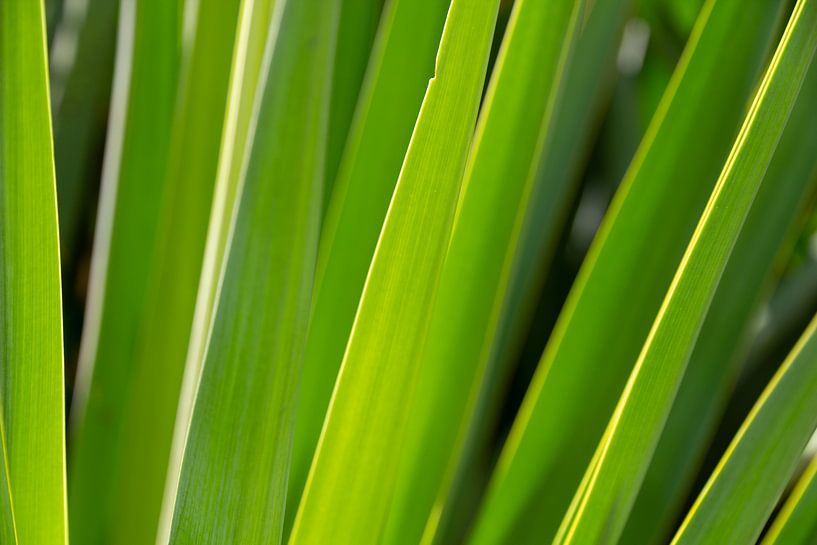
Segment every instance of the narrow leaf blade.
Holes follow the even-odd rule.
[[[565,519],[557,537],[557,543],[581,543],[619,539],[677,390],[696,339],[727,261],[767,169],[786,123],[817,45],[817,4],[808,0],[799,0],[797,5],[704,212],[686,251],[598,450],[598,461],[585,475],[586,490],[574,498],[575,514]]]
[[[20,542],[47,545],[67,544],[65,460],[65,427],[61,300],[58,230],[43,4],[41,0],[9,0],[0,3],[0,371],[5,456],[2,462],[8,470],[3,488],[6,505],[9,482],[14,503],[14,519]],[[5,509],[0,527],[8,536],[10,509]]]
[[[451,4],[439,48],[434,77],[430,80],[368,275],[320,441],[290,539],[291,544],[332,542],[376,543],[382,539],[395,486],[404,426],[409,413],[418,357],[421,352],[427,326],[426,319],[434,298],[483,86],[499,1],[474,2],[455,0]],[[334,513],[327,521],[326,512]]]

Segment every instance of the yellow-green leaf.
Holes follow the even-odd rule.
[[[334,542],[349,543],[378,543],[382,539],[396,483],[401,446],[410,409],[417,368],[427,329],[426,317],[433,304],[482,91],[499,1],[454,0],[451,4],[439,48],[434,76],[430,81],[374,255],[322,433],[290,539],[291,545]]]
[[[8,538],[11,508],[6,494],[10,483],[17,534],[21,544],[62,545],[67,543],[65,460],[65,423],[60,273],[56,199],[43,4],[42,0],[3,0],[0,4],[0,396],[2,408],[5,454],[1,463],[9,470],[2,483],[0,532]]]
[[[796,468],[805,446],[817,426],[817,320],[813,320],[756,404],[709,479],[673,540],[673,545],[739,543],[754,543]],[[814,26],[815,19],[803,21]]]

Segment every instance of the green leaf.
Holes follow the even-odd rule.
[[[463,180],[463,188],[426,335],[425,347],[417,363],[416,398],[413,402],[402,449],[399,478],[384,539],[386,543],[419,542],[425,530],[427,540],[437,532],[441,508],[432,509],[438,494],[444,501],[451,487],[452,473],[465,445],[465,436],[483,378],[489,376],[497,332],[507,294],[510,268],[518,247],[521,226],[535,180],[537,161],[554,139],[554,122],[578,30],[585,15],[583,2],[568,0],[545,2],[523,0],[515,4],[486,95]],[[562,189],[553,184],[554,194]]]
[[[63,75],[63,84],[59,86],[52,80],[52,91],[54,116],[55,156],[62,264],[72,264],[76,258],[75,253],[88,216],[94,212],[88,206],[89,196],[94,194],[92,189],[99,176],[98,156],[104,145],[106,122],[111,91],[119,0],[89,0],[78,24],[74,16],[58,25],[52,50],[61,56],[52,59],[52,73],[68,72]],[[67,53],[76,49],[72,58],[63,59]]]
[[[311,318],[300,390],[288,496],[287,529],[291,527],[319,436],[367,272],[387,210],[429,78],[433,73],[435,56],[450,0],[389,0],[385,6],[370,62],[321,233]]]
[[[703,214],[681,262],[598,449],[595,463],[590,467],[557,536],[556,543],[578,543],[617,542],[653,453],[719,280],[779,141],[817,45],[817,4],[808,0],[799,0]],[[756,519],[749,515],[747,524],[757,524]],[[741,538],[730,535],[729,539],[744,542]],[[726,516],[722,520],[737,518]]]
[[[339,0],[287,0],[277,2],[265,54],[253,125],[248,138],[241,185],[210,334],[185,448],[169,543],[175,544],[278,543],[281,537],[294,413],[294,403],[307,326],[319,224],[332,63],[339,8]]]
[[[762,545],[808,545],[813,543],[817,537],[817,458],[813,458],[800,478],[762,541]]]
[[[797,218],[801,217],[817,184],[817,124],[813,123],[817,110],[817,65],[812,64],[780,142],[733,251],[716,292],[652,461],[622,539],[626,543],[655,543],[666,537],[667,527],[677,519],[683,498],[689,487],[738,376],[746,349],[752,316],[777,272],[776,265],[787,259],[793,248],[789,241]]]
[[[17,539],[11,494],[10,483],[8,479],[9,472],[7,451],[4,426],[2,417],[0,419],[0,444],[2,460],[0,460],[0,542],[10,545],[15,545],[18,543]]]
[[[817,426],[817,318],[810,325],[757,402],[693,506],[672,542],[679,545],[690,544],[754,543],[796,468],[804,448]],[[817,17],[804,18],[801,24],[817,28]],[[810,48],[807,44],[795,42],[792,36],[792,47]],[[817,32],[812,32],[815,42],[817,42]]]
[[[240,4],[224,123],[208,230],[185,366],[177,411],[162,510],[160,520],[158,543],[166,543],[169,539],[182,459],[211,324],[217,295],[218,282],[225,258],[231,222],[236,204],[242,163],[253,115],[256,92],[261,74],[264,49],[270,29],[275,0],[243,0]]]
[[[382,9],[384,0],[347,0],[342,2],[334,62],[327,151],[324,202],[328,205],[348,136],[366,72]]]
[[[484,386],[474,407],[467,416],[470,427],[466,441],[468,446],[460,460],[450,493],[438,495],[438,504],[444,504],[437,539],[446,542],[465,532],[464,524],[470,525],[482,499],[472,489],[485,487],[490,473],[478,463],[480,453],[493,451],[490,423],[497,419],[504,389],[513,370],[512,361],[518,354],[534,320],[535,303],[539,298],[561,236],[571,218],[569,213],[592,140],[596,135],[598,116],[609,98],[615,67],[613,62],[625,20],[631,11],[630,1],[591,2],[582,23],[572,60],[565,68],[563,98],[554,110],[551,132],[559,138],[550,138],[535,163],[534,184],[526,196],[524,222],[519,230],[509,278],[503,280],[504,301],[491,352],[486,375],[481,379]],[[469,530],[475,534],[500,529],[481,518],[480,527]],[[524,526],[530,529],[532,542],[540,542],[541,535],[537,526]],[[444,387],[455,392],[467,384],[452,381]],[[472,228],[477,229],[488,222],[482,217]],[[524,538],[516,532],[512,539],[519,543]],[[493,208],[493,203],[483,201],[487,211]],[[503,255],[506,247],[499,247],[496,254]],[[482,270],[484,263],[470,270]],[[443,399],[456,397],[447,393]],[[446,418],[434,415],[444,423]],[[486,212],[486,218],[494,214]]]
[[[4,0],[0,5],[0,383],[2,404],[3,466],[0,499],[0,536],[8,538],[16,524],[17,537],[23,544],[60,545],[67,543],[65,461],[65,423],[59,247],[43,2],[28,0]],[[14,506],[14,519],[11,515],[10,483]]]
[[[661,104],[580,271],[538,367],[499,460],[480,515],[486,518],[486,532],[476,543],[485,544],[503,543],[528,523],[537,525],[539,535],[553,536],[606,425],[663,297],[732,142],[744,103],[762,61],[779,2],[742,2],[738,0],[709,0]]]
[[[616,48],[620,41],[625,20],[632,10],[632,0],[591,1],[580,31],[572,62],[566,67],[563,97],[554,112],[555,128],[551,131],[559,137],[550,139],[537,166],[536,179],[531,193],[527,199],[529,208],[525,215],[525,223],[521,230],[518,255],[514,263],[509,286],[510,291],[503,316],[500,346],[494,351],[500,355],[513,350],[520,342],[539,291],[569,217],[570,202],[575,196],[580,176],[594,136],[599,114],[609,97],[614,77]]]
[[[138,544],[153,542],[156,538],[175,419],[204,248],[217,164],[239,1],[235,0],[201,0],[198,5],[191,51],[182,72],[167,161],[166,181],[161,191],[156,230],[156,239],[147,280],[144,305],[138,317],[138,329],[126,360],[127,380],[118,403],[123,433],[114,444],[116,459],[109,498],[110,520],[94,517],[105,529],[107,543]]]
[[[411,396],[427,327],[426,317],[433,304],[482,91],[499,1],[477,2],[454,0],[450,7],[437,56],[435,76],[430,80],[368,275],[320,441],[289,543],[373,543],[382,540],[395,487],[405,424],[410,412]]]
[[[72,530],[75,540],[84,543],[143,543],[155,540],[166,475],[169,451],[205,239],[225,102],[238,1],[204,1],[198,6],[189,58],[180,71],[180,5],[172,2],[123,4],[118,78],[123,82],[116,95],[127,96],[126,113],[112,116],[112,138],[122,137],[120,158],[114,143],[106,170],[92,276],[92,295],[89,319],[86,327],[75,409],[78,418],[72,470]]]

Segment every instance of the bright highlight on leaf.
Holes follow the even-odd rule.
[[[2,466],[0,481],[0,535],[5,543],[14,544],[14,527],[20,544],[62,545],[67,542],[65,459],[65,423],[60,274],[55,182],[43,5],[29,0],[4,0],[0,6],[0,378]]]

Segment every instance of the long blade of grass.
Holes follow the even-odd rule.
[[[614,542],[619,538],[655,448],[696,339],[727,261],[783,131],[817,45],[817,4],[809,0],[799,0],[716,185],[682,260],[607,429],[597,450],[597,462],[585,475],[586,489],[574,498],[575,513],[564,520],[555,543],[579,543]]]
[[[67,543],[65,459],[65,424],[59,248],[43,1],[5,0],[0,5],[0,381],[2,405],[3,467],[0,532],[7,538],[15,525],[21,544],[62,545]],[[9,482],[14,503],[14,516],[12,520]]]
[[[52,60],[52,72],[65,72],[63,86],[52,90],[54,115],[55,157],[62,262],[70,264],[74,262],[79,237],[92,210],[87,210],[86,203],[99,176],[97,157],[103,147],[110,95],[116,37],[116,26],[119,0],[89,0],[79,14],[72,8],[70,20],[63,20],[57,28],[52,49],[62,55]]]
[[[66,0],[45,0],[46,33],[47,41],[50,45],[56,27],[60,21]]]
[[[261,75],[263,54],[275,5],[275,0],[242,0],[239,12],[230,77],[228,96],[218,162],[218,167],[206,242],[186,360],[174,431],[157,543],[165,543],[169,539],[182,459],[211,324],[217,293],[218,280],[223,266],[241,173],[241,167],[249,133],[258,82]]]
[[[517,357],[534,318],[535,304],[539,297],[563,230],[570,219],[569,212],[591,142],[595,136],[600,113],[610,96],[615,70],[613,62],[625,20],[631,10],[630,1],[591,2],[580,28],[572,60],[565,68],[563,96],[570,99],[560,101],[554,112],[552,133],[559,137],[550,139],[538,158],[533,186],[525,198],[527,210],[517,240],[509,277],[503,281],[504,301],[500,319],[497,324],[487,374],[481,378],[483,388],[476,403],[465,416],[470,427],[466,433],[464,455],[456,457],[456,467],[451,489],[438,494],[436,510],[440,510],[436,540],[446,543],[468,532],[483,531],[494,526],[484,526],[478,530],[469,528],[478,511],[481,493],[487,485],[490,474],[480,461],[485,452],[491,452],[491,423],[498,419],[501,400],[514,367],[509,363]],[[538,528],[529,525],[532,542],[539,542],[543,538]],[[447,385],[455,392],[467,385],[453,382]],[[518,533],[513,536],[514,542],[521,543],[523,538]],[[496,251],[501,255],[505,248]]]
[[[72,447],[70,505],[72,541],[92,545],[108,542],[117,474],[118,455],[115,449],[126,433],[122,426],[125,395],[129,387],[131,352],[138,334],[139,317],[143,311],[158,219],[160,198],[164,183],[176,91],[179,60],[179,4],[175,2],[124,0],[121,4],[112,102],[91,270],[90,286],[71,415]]]
[[[338,0],[278,0],[266,47],[253,124],[248,138],[240,192],[203,367],[186,443],[169,543],[175,544],[278,543],[281,539],[296,392],[305,339],[318,234],[334,44],[340,5]]]
[[[450,7],[437,56],[435,74],[430,81],[368,275],[320,441],[290,539],[290,544],[335,542],[374,543],[382,539],[395,487],[405,423],[409,414],[417,364],[427,328],[426,316],[432,307],[481,96],[499,1],[475,2],[454,0]],[[334,513],[327,521],[326,512]]]
[[[366,72],[383,6],[384,0],[347,0],[342,2],[334,64],[327,150],[324,203],[328,205],[336,179],[339,165],[344,151]]]
[[[503,543],[523,522],[536,520],[540,535],[553,536],[599,440],[678,263],[735,134],[742,108],[762,60],[780,2],[746,3],[734,0],[710,0],[701,16],[658,111],[593,244],[552,335],[499,460],[480,517],[485,517],[486,534],[477,536],[480,544]],[[702,121],[718,118],[702,127]]]
[[[764,392],[725,453],[672,541],[674,545],[693,544],[754,543],[796,468],[803,450],[817,426],[817,318],[810,325]],[[814,18],[803,23],[816,24]]]
[[[434,59],[450,0],[388,0],[384,10],[358,106],[340,166],[321,233],[311,318],[299,397],[287,510],[287,530],[292,525],[317,442],[368,269],[428,81],[434,70]]]
[[[817,185],[817,125],[813,121],[817,112],[817,65],[812,64],[780,142],[733,251],[716,292],[652,461],[622,538],[624,543],[657,543],[664,537],[669,525],[677,518],[681,500],[689,487],[739,372],[753,315],[782,261],[786,261],[794,246],[788,242],[797,218],[802,216]]]
[[[128,382],[120,402],[123,434],[116,445],[116,477],[111,498],[111,517],[107,524],[107,540],[121,545],[150,543],[156,539],[174,424],[189,337],[215,179],[239,0],[201,0],[198,6],[190,56],[182,72],[168,156],[167,179],[162,192],[155,247],[138,331],[128,359]]]
[[[55,163],[56,172],[63,292],[64,349],[66,364],[66,388],[72,392],[81,335],[86,293],[86,250],[93,232],[94,213],[102,166],[99,158],[103,156],[112,82],[119,0],[70,0],[66,13],[58,25],[51,45],[50,72],[54,129]]]
[[[129,454],[122,449],[131,431],[126,428],[127,403],[149,400],[130,400],[135,356],[144,322],[150,283],[154,275],[162,197],[165,189],[181,56],[180,1],[123,0],[121,4],[112,102],[91,268],[90,288],[71,414],[72,433],[71,486],[69,497],[72,542],[94,545],[116,543],[129,534],[118,534],[117,516],[124,515],[122,529],[136,529],[137,536],[148,529],[126,523],[130,513],[116,512],[126,491],[125,461]],[[137,452],[144,453],[151,446],[143,444]]]
[[[817,458],[813,458],[800,478],[778,514],[763,540],[761,545],[808,545],[814,543],[817,538]]]
[[[524,335],[537,298],[565,225],[569,221],[570,201],[575,195],[599,118],[599,114],[610,97],[615,73],[616,48],[620,43],[625,20],[632,12],[633,2],[628,0],[618,0],[610,2],[592,2],[580,30],[572,62],[566,68],[564,98],[554,113],[557,138],[552,138],[543,151],[543,157],[539,160],[535,184],[528,198],[529,207],[520,234],[519,251],[511,272],[508,300],[502,321],[499,346],[495,352],[501,355],[514,354]]]
[[[534,181],[536,163],[553,138],[554,119],[579,27],[585,16],[583,1],[561,0],[547,3],[524,0],[516,3],[507,28],[483,106],[463,180],[463,188],[427,332],[425,348],[417,364],[417,391],[402,450],[400,472],[384,539],[385,543],[419,542],[428,521],[427,535],[435,534],[441,509],[436,509],[430,522],[436,495],[447,496],[453,467],[461,454],[467,423],[465,417],[472,409],[492,355],[500,311],[505,301],[510,263],[517,249],[520,225]]]

